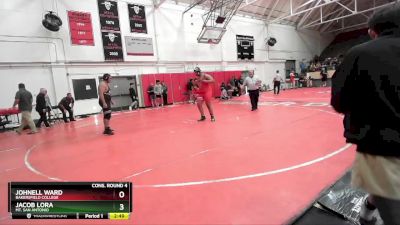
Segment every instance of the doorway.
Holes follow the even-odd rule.
[[[138,97],[136,76],[112,76],[112,81],[109,86],[110,86],[110,90],[113,102],[112,109],[115,110],[119,111],[123,110],[128,109],[130,105],[132,102],[129,91],[130,85],[130,83],[133,83],[136,94],[136,97]],[[99,78],[100,82],[102,79],[100,76]]]
[[[295,72],[296,68],[296,61],[294,60],[286,60],[285,65],[285,75],[286,79],[289,79],[289,77],[291,70],[294,70]]]

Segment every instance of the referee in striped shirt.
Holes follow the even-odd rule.
[[[247,88],[249,95],[252,107],[252,110],[250,111],[254,111],[257,110],[258,107],[259,91],[261,85],[261,81],[258,79],[254,77],[254,73],[253,71],[249,71],[249,76],[245,78],[242,88],[242,90],[244,86],[247,86]]]

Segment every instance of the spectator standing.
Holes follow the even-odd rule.
[[[25,85],[21,82],[18,86],[19,90],[17,92],[15,96],[15,100],[13,106],[14,109],[18,104],[18,108],[21,113],[21,122],[20,126],[16,130],[17,134],[21,134],[23,129],[28,125],[29,126],[31,130],[28,134],[32,134],[37,133],[37,130],[35,125],[32,119],[31,115],[33,98],[31,93],[25,89]]]
[[[36,98],[36,106],[35,108],[38,113],[39,113],[40,117],[36,124],[36,127],[39,128],[41,127],[42,122],[44,123],[46,127],[50,127],[49,122],[48,124],[46,113],[48,109],[47,110],[46,100],[45,96],[47,95],[47,91],[45,88],[41,88],[39,93]]]
[[[162,91],[163,103],[164,105],[168,105],[168,88],[164,81],[161,82],[162,87]]]
[[[151,83],[147,90],[147,92],[149,96],[151,103],[152,107],[155,107],[156,103],[155,105],[155,96],[154,89],[154,85],[155,84]]]
[[[138,109],[138,104],[137,95],[135,90],[134,83],[130,83],[129,94],[132,101],[131,105],[129,106],[129,110],[136,109]]]
[[[279,95],[280,91],[281,82],[283,82],[283,80],[279,73],[279,69],[278,71],[277,69],[276,74],[273,80],[274,85],[273,86],[274,90],[274,94],[275,94]]]
[[[163,92],[163,88],[159,80],[156,80],[156,85],[154,86],[155,102],[156,106],[159,107],[160,105],[163,106],[163,95],[162,97]]]
[[[400,4],[398,3],[393,6],[387,7],[373,14],[368,22],[369,29],[368,33],[373,40],[350,49],[332,78],[332,93],[331,104],[336,111],[345,115],[343,120],[346,141],[357,145],[357,153],[352,172],[352,185],[362,189],[370,194],[361,205],[360,216],[364,225],[376,220],[374,211],[378,211],[385,225],[400,225],[400,109],[400,97],[398,91],[400,87]]]

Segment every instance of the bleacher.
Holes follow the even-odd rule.
[[[357,45],[366,42],[370,39],[368,35],[368,29],[359,29],[361,30],[357,30],[339,34],[335,38],[329,46],[325,48],[320,57],[321,58],[323,59],[331,57],[338,57],[342,55],[345,55],[348,50]]]

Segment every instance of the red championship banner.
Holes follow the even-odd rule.
[[[91,14],[89,13],[72,11],[68,11],[69,24],[70,28],[71,42],[72,45],[83,45],[94,46],[94,42],[93,31],[92,27]]]

